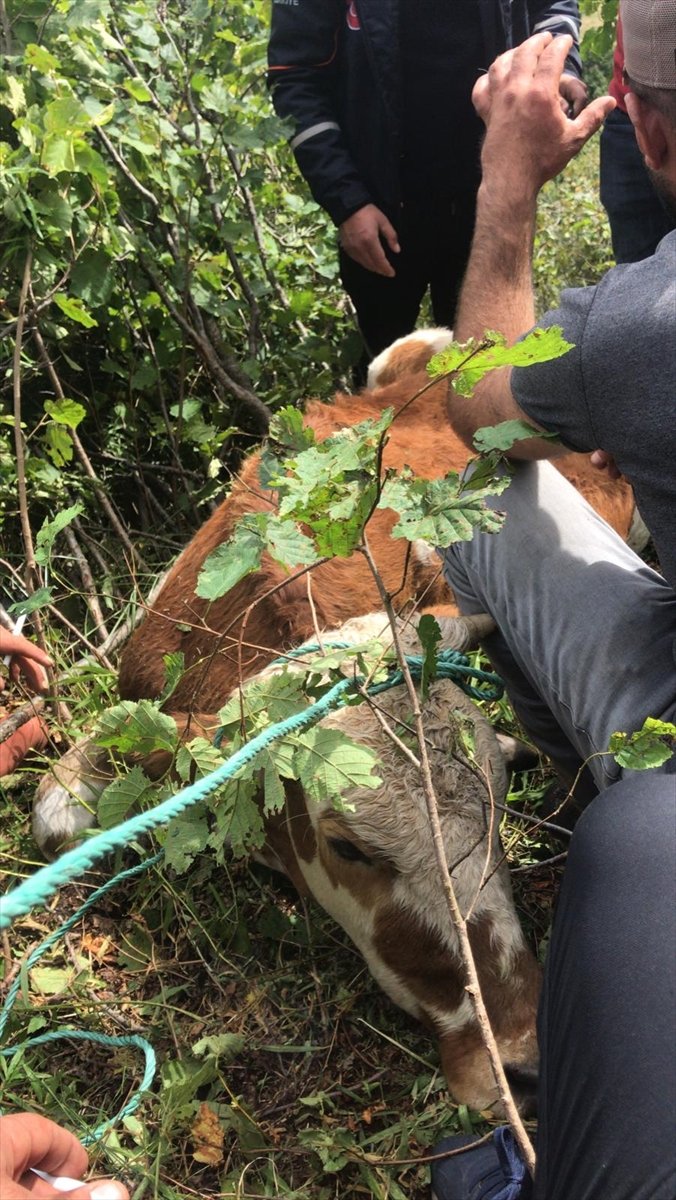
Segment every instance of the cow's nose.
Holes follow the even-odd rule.
[[[526,1118],[535,1117],[537,1110],[537,1097],[538,1069],[537,1065],[518,1063],[507,1063],[505,1067],[505,1072],[514,1100],[521,1115]]]

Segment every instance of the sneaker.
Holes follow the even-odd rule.
[[[477,1140],[464,1136],[454,1136],[444,1139],[433,1148],[432,1154],[469,1147],[466,1152],[433,1162],[431,1169],[432,1200],[528,1200],[531,1196],[531,1181],[510,1128],[500,1127],[494,1131],[491,1140],[472,1147]]]

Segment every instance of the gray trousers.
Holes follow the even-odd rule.
[[[493,504],[508,515],[499,534],[476,534],[471,542],[456,543],[443,552],[444,572],[463,613],[489,612],[499,628],[483,645],[502,678],[519,719],[540,749],[572,780],[586,759],[598,789],[606,788],[623,773],[606,750],[613,731],[636,731],[648,716],[676,722],[676,594],[661,576],[647,567],[597,515],[575,489],[547,461],[516,464],[512,484]],[[676,758],[665,769],[675,769]]]

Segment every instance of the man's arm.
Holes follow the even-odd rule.
[[[566,115],[577,117],[587,102],[588,92],[582,78],[582,64],[579,50],[580,28],[580,15],[577,0],[528,0],[529,21],[531,33],[550,32],[555,36],[568,35],[574,40],[567,56],[559,85],[559,91]]]
[[[276,114],[291,121],[294,130],[290,143],[300,169],[318,203],[326,210],[337,226],[372,199],[350,154],[338,122],[334,98],[339,40],[345,18],[345,0],[304,0],[301,6],[273,3],[268,51],[268,81]]]
[[[395,254],[399,251],[397,234],[387,217],[375,204],[351,156],[338,121],[335,100],[338,46],[345,20],[345,0],[303,0],[302,6],[273,3],[268,54],[268,81],[276,113],[293,122],[294,131],[290,144],[299,167],[315,199],[339,228],[340,241],[346,253],[366,269],[387,276],[396,274],[383,251],[382,238]]]
[[[559,81],[571,40],[542,33],[499,57],[475,87],[473,101],[487,128],[482,154],[482,182],[479,190],[475,234],[454,328],[457,341],[480,338],[486,329],[500,330],[511,344],[535,322],[532,276],[532,253],[538,192],[546,181],[556,176],[596,131],[615,103],[607,96],[595,101],[572,121],[562,113],[558,99]],[[460,398],[449,388],[449,413],[452,424],[470,446],[477,428],[515,418],[530,420],[515,401],[510,384],[510,370],[493,371],[479,385],[470,400]],[[509,455],[516,458],[549,458],[566,451],[547,440],[535,438],[515,444]]]

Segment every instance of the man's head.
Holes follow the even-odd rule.
[[[625,70],[631,90],[627,98],[627,109],[635,127],[638,142],[654,185],[672,212],[676,216],[676,0],[620,0],[625,56]]]

